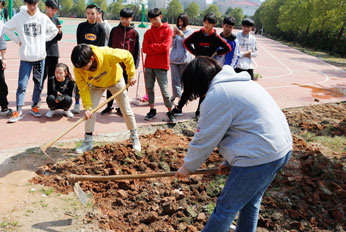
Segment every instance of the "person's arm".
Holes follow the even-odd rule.
[[[106,33],[105,28],[101,25],[99,23],[99,31],[97,37],[97,46],[103,46],[105,45]]]
[[[17,44],[19,44],[21,42],[19,38],[15,33],[14,31],[16,30],[16,17],[17,19],[16,14],[12,19],[7,22],[4,27],[5,27],[5,33],[9,38],[12,41]]]
[[[215,41],[218,45],[218,50],[214,52],[218,53],[216,54],[218,55],[223,55],[231,51],[232,49],[228,43],[218,35],[216,33]]]
[[[48,16],[44,15],[46,20],[46,36],[45,40],[48,41],[50,41],[55,38],[55,37],[58,33],[58,31],[59,31],[57,27],[51,20]]]
[[[115,33],[115,27],[111,30],[108,42],[108,47],[112,48],[113,46],[112,47],[113,36],[117,36],[113,34]]]
[[[48,96],[53,95],[56,97],[57,95],[57,93],[55,85],[55,77],[53,76],[51,77],[49,77],[48,80],[48,87],[47,94]]]
[[[169,49],[171,45],[172,41],[172,30],[169,28],[170,29],[166,30],[165,36],[163,41],[160,43],[154,43],[148,44],[148,48],[152,51],[151,52],[155,54],[165,53],[170,50]]]
[[[75,86],[75,82],[72,80],[68,80],[68,83],[67,88],[64,92],[64,95],[68,95],[68,96],[72,97],[73,91]]]
[[[79,90],[81,99],[82,99],[84,109],[87,110],[91,110],[92,108],[92,104],[90,92],[88,83],[87,83],[83,77],[84,75],[83,71],[74,67],[74,72],[75,80]]]
[[[109,50],[107,52],[112,58],[112,63],[116,64],[117,63],[124,63],[124,64],[126,68],[126,72],[128,76],[128,80],[130,80],[133,78],[134,78],[135,73],[135,69],[134,60],[132,55],[129,51],[124,49],[121,49],[105,48]]]
[[[256,43],[256,39],[257,38],[253,37],[253,42],[252,46],[251,55],[252,58],[257,56],[258,53]]]
[[[0,50],[1,55],[2,59],[1,61],[2,63],[2,68],[4,71],[7,67],[7,63],[5,57],[6,50]]]
[[[76,36],[77,44],[79,44],[83,43],[83,39],[82,30],[83,32],[81,24],[79,24],[76,31]]]
[[[2,61],[2,68],[3,70],[6,69],[7,65],[5,56],[7,47],[6,42],[6,40],[4,34],[4,27],[1,33],[0,42],[0,50]]]
[[[143,53],[150,55],[154,55],[156,53],[152,51],[151,50],[149,46],[151,41],[150,40],[150,34],[149,36],[150,30],[149,30],[145,32],[142,47],[143,45]]]
[[[235,44],[233,56],[231,65],[235,70],[237,63],[238,65],[239,55],[239,43],[237,39],[233,40],[235,41]]]
[[[56,38],[57,41],[60,41],[62,38],[63,33],[61,29],[61,25],[59,19],[56,18],[57,22],[57,25],[56,25],[58,29],[58,33],[55,38]]]
[[[136,35],[136,39],[134,52],[133,59],[134,57],[135,66],[136,70],[138,68],[140,61],[140,48],[139,35],[137,31]]]
[[[183,43],[185,48],[191,53],[191,54],[196,55],[196,49],[190,44],[193,44],[195,40],[197,33],[199,33],[199,31],[195,31],[197,32],[192,33],[190,36],[185,39]]]

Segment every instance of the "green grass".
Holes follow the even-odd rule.
[[[19,223],[16,221],[14,221],[10,222],[12,221],[2,220],[4,221],[0,222],[0,228],[13,228],[19,226]]]
[[[336,152],[346,152],[346,136],[336,136],[332,137],[326,136],[317,136],[313,138],[314,143],[315,142],[318,142]]]
[[[207,205],[203,206],[204,211],[208,214],[211,215],[216,205],[215,203],[210,203]]]
[[[220,194],[223,188],[227,178],[227,176],[219,175],[217,176],[216,176],[214,180],[210,182],[210,183],[207,187],[207,194],[212,197],[217,196]]]
[[[49,196],[54,192],[54,189],[52,188],[46,188],[48,189],[41,188],[40,191],[41,192],[46,195]]]

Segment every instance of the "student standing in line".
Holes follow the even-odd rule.
[[[78,25],[76,34],[77,44],[83,44],[81,43],[88,44],[98,46],[105,46],[106,32],[105,28],[101,24],[97,23],[98,8],[96,4],[89,4],[86,8],[86,13],[87,21],[83,22]],[[79,104],[80,96],[78,86],[76,86],[75,91],[75,105],[73,111],[73,113],[79,114],[80,112],[80,102]]]
[[[84,115],[86,119],[85,124],[85,138],[83,144],[74,151],[77,153],[82,153],[93,148],[92,136],[95,128],[96,114],[91,114],[91,109],[97,107],[104,91],[109,89],[114,94],[120,91],[126,85],[122,76],[123,70],[119,64],[124,63],[125,65],[129,83],[132,87],[136,82],[134,77],[135,69],[133,58],[130,52],[124,49],[115,49],[107,47],[100,47],[83,44],[79,44],[73,50],[71,56],[71,60],[74,66],[75,79],[80,91],[81,96],[85,110]],[[136,122],[135,117],[130,105],[127,91],[125,90],[115,98],[123,114],[126,125],[130,133],[130,139],[132,143],[134,151],[139,152],[142,150],[136,129]]]
[[[32,99],[32,104],[30,112],[34,117],[42,117],[37,107],[38,102],[39,102],[42,89],[41,87],[41,83],[43,79],[46,51],[46,42],[51,40],[58,34],[58,29],[54,23],[50,20],[48,16],[40,12],[38,8],[38,0],[24,0],[26,6],[22,6],[19,13],[13,16],[14,17],[5,24],[5,32],[9,38],[20,46],[19,52],[20,54],[20,62],[18,84],[16,95],[16,100],[17,110],[13,112],[12,117],[7,121],[10,123],[14,123],[23,118],[22,108],[24,104],[26,90],[31,71],[33,72],[34,88]],[[14,34],[16,30],[18,35]]]
[[[242,21],[242,31],[238,32],[236,36],[239,42],[240,48],[240,56],[239,61],[235,70],[238,73],[244,71],[248,72],[250,75],[252,80],[254,80],[254,76],[253,63],[252,58],[256,57],[258,53],[257,51],[256,42],[256,38],[252,35],[250,34],[251,30],[254,25],[254,23],[252,19],[246,18]]]
[[[9,107],[8,109],[8,104],[9,104],[7,99],[8,91],[8,87],[5,80],[4,70],[6,69],[7,65],[7,63],[5,57],[7,47],[4,32],[4,24],[1,20],[0,23],[0,105],[1,107],[0,116],[4,116],[4,117],[12,115],[12,111]],[[5,4],[4,0],[0,0],[0,15],[1,13]]]
[[[196,57],[200,56],[204,56],[213,57],[216,55],[222,55],[227,53],[231,51],[231,47],[216,33],[214,27],[217,22],[217,18],[216,18],[215,14],[209,13],[203,18],[204,25],[202,29],[198,31],[196,31],[184,40],[184,45],[186,49]],[[181,98],[177,106],[172,111],[173,114],[176,115],[182,114],[182,110],[184,106],[188,100],[187,96],[183,93]],[[200,113],[199,109],[200,105],[204,98],[202,95],[199,100],[198,108],[195,113],[195,117],[198,118]]]
[[[168,23],[162,23],[162,14],[159,8],[155,8],[148,11],[148,16],[152,25],[150,29],[146,31],[144,35],[143,46],[143,52],[146,53],[146,57],[144,65],[145,69],[145,79],[146,89],[148,94],[150,110],[147,114],[144,119],[147,120],[152,120],[152,118],[156,116],[156,109],[154,108],[155,98],[155,94],[154,90],[155,80],[156,79],[160,87],[161,93],[166,107],[168,111],[167,116],[170,124],[175,124],[176,120],[175,116],[171,112],[172,107],[172,103],[168,91],[168,85],[167,72],[169,69],[169,50],[171,45],[172,39],[172,31]]]
[[[111,31],[108,46],[112,48],[118,48],[125,49],[130,51],[134,59],[135,67],[137,70],[140,60],[140,46],[139,35],[135,28],[134,24],[132,23],[133,17],[133,10],[129,8],[123,8],[120,12],[120,22],[118,26],[114,27]],[[107,107],[100,114],[103,115],[110,113],[113,109],[113,100],[107,103]],[[128,83],[128,78],[127,74],[125,70],[125,65],[122,63],[120,64],[123,69],[123,77],[126,84]],[[119,107],[117,106],[116,111],[118,115],[122,116],[122,113]],[[107,98],[112,97],[111,92],[107,89]]]
[[[222,68],[216,60],[208,57],[198,57],[187,65],[183,75],[184,89],[190,100],[195,99],[200,96],[206,96],[201,105],[201,116],[198,123],[196,132],[188,148],[183,164],[176,173],[176,177],[185,178],[192,172],[196,171],[207,159],[216,146],[224,161],[218,168],[220,174],[229,174],[228,178],[220,195],[217,200],[216,206],[203,230],[205,232],[228,232],[232,222],[239,212],[236,231],[255,232],[256,230],[261,200],[264,193],[279,171],[283,168],[290,158],[292,150],[292,136],[285,116],[269,93],[257,83],[250,80],[250,76],[247,72],[235,73],[232,67],[226,65]]]
[[[52,118],[54,114],[57,109],[64,109],[64,115],[69,118],[73,118],[73,114],[70,110],[72,103],[72,94],[75,87],[75,83],[72,79],[72,76],[67,65],[62,63],[56,64],[55,75],[48,78],[48,91],[46,101],[50,110],[44,115],[48,118]]]
[[[105,29],[105,42],[104,46],[107,46],[108,44],[109,38],[110,36],[111,26],[108,21],[109,20],[104,20],[104,12],[101,8],[97,8],[98,13],[97,16],[97,20],[96,18],[97,23],[101,24]]]
[[[170,66],[172,82],[172,96],[171,100],[173,103],[176,98],[180,98],[182,94],[182,83],[181,76],[188,62],[192,60],[192,56],[190,52],[187,51],[183,44],[184,40],[192,34],[193,30],[188,27],[189,23],[189,19],[186,13],[180,13],[177,19],[176,26],[174,27],[173,34],[172,39],[173,37],[172,47],[170,55]]]
[[[225,65],[229,65],[234,69],[235,69],[239,59],[239,43],[232,31],[234,28],[236,22],[234,18],[234,17],[229,16],[225,16],[222,27],[223,27],[223,32],[221,32],[220,36],[225,39],[230,46],[232,50],[224,55],[216,55],[214,58],[219,61],[219,62],[222,66]]]

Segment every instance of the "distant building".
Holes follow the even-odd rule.
[[[148,0],[148,9],[157,8],[167,8],[171,0]]]
[[[235,8],[239,8],[243,9],[243,13],[244,15],[253,16],[256,11],[260,6],[261,5],[261,1],[259,0],[218,0],[217,3],[222,14],[224,14],[230,6],[233,10]]]

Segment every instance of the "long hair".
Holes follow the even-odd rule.
[[[66,64],[62,63],[58,63],[56,66],[56,68],[62,67],[66,73],[65,79],[66,77],[68,80],[72,80],[72,76],[69,70],[69,68]]]
[[[216,74],[220,72],[222,68],[218,62],[214,59],[210,57],[202,56],[197,57],[187,64],[182,76],[182,80],[184,85],[184,91],[187,95],[188,99],[191,101],[206,94],[209,88],[209,86]]]
[[[186,13],[181,13],[180,15],[179,13],[176,24],[177,28],[179,28],[179,18],[182,20],[183,24],[182,28],[183,27],[187,27],[185,26],[189,25],[189,21],[188,16]]]

